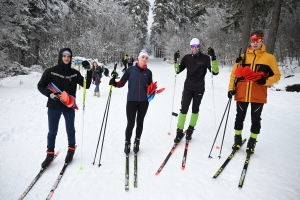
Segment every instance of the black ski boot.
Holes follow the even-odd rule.
[[[73,158],[75,151],[75,147],[68,146],[68,151],[65,159],[65,163],[70,163],[73,159]]]
[[[232,147],[232,150],[236,150],[235,151],[239,150],[242,144],[242,139],[241,135],[235,135],[234,138],[234,143]]]
[[[192,138],[193,131],[195,130],[194,127],[191,126],[190,125],[186,131],[186,140],[191,140]]]
[[[130,153],[130,149],[131,143],[127,141],[125,141],[125,145],[124,152],[125,154]]]
[[[54,158],[54,151],[46,151],[47,155],[45,159],[41,165],[42,168],[46,168],[52,161]]]
[[[183,132],[184,131],[178,128],[177,129],[177,134],[174,140],[174,143],[179,143],[184,136]]]
[[[136,153],[139,151],[140,139],[141,138],[135,138],[133,151]]]
[[[246,150],[247,154],[253,154],[254,153],[254,149],[256,145],[256,141],[257,142],[255,138],[251,138],[251,136],[248,141],[247,147]]]

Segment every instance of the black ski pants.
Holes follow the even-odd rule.
[[[132,132],[135,125],[135,119],[136,121],[136,138],[140,138],[143,130],[143,124],[145,115],[146,115],[149,104],[149,102],[147,101],[127,101],[126,109],[127,121],[127,125],[126,129],[125,136],[126,141],[131,141]]]
[[[192,113],[196,114],[199,112],[199,108],[204,94],[204,90],[203,89],[194,91],[190,90],[189,90],[185,88],[182,93],[181,110],[180,110],[182,114],[187,114],[191,102],[193,99],[192,108]]]
[[[261,122],[261,115],[263,108],[264,104],[262,103],[250,103],[251,105],[251,122],[252,122],[250,131],[253,133],[258,134],[260,133],[261,125],[260,120]],[[250,102],[237,102],[236,106],[237,112],[236,116],[234,129],[237,130],[242,130],[243,128],[243,123],[245,119],[247,110],[249,103]]]

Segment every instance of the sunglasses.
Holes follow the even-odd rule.
[[[193,44],[195,45],[190,45],[191,50],[192,49],[195,48],[199,48],[200,45],[198,44]]]
[[[251,42],[253,43],[258,42],[256,43],[262,42],[263,38],[260,37],[256,35],[254,35],[250,37]]]

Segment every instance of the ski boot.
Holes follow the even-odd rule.
[[[131,143],[127,141],[125,141],[125,145],[124,152],[125,154],[130,153],[130,149]]]
[[[232,147],[232,150],[236,150],[235,151],[239,150],[242,144],[242,139],[241,135],[235,135],[234,137],[234,141],[235,141]]]
[[[191,140],[192,138],[193,131],[195,130],[194,127],[191,126],[190,125],[186,131],[186,140]]]
[[[70,163],[73,159],[73,158],[75,151],[75,147],[68,146],[68,151],[65,159],[65,163]]]
[[[247,154],[253,154],[254,153],[254,149],[256,145],[256,141],[257,142],[255,138],[251,138],[251,136],[248,141],[247,147],[246,150]]]
[[[139,138],[135,138],[133,151],[136,153],[139,151],[140,139]]]
[[[183,130],[182,130],[178,128],[177,129],[177,134],[174,140],[174,143],[179,143],[184,136]]]
[[[47,155],[45,159],[41,165],[42,168],[46,168],[52,161],[54,158],[54,151],[46,151]]]

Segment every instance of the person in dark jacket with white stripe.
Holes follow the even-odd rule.
[[[128,90],[126,110],[127,120],[127,125],[125,133],[125,146],[124,153],[130,153],[131,139],[132,133],[135,123],[135,118],[137,123],[136,128],[136,134],[135,138],[133,152],[139,152],[139,147],[141,135],[143,130],[143,126],[144,118],[147,112],[148,106],[149,105],[147,93],[147,87],[153,82],[152,77],[152,72],[147,68],[147,64],[149,55],[144,49],[139,54],[138,61],[134,67],[127,68],[125,72],[121,78],[117,83],[114,78],[118,76],[115,71],[115,76],[110,80],[109,85],[112,85],[116,87],[123,87],[128,80]]]
[[[50,164],[54,157],[54,153],[56,136],[58,131],[58,126],[61,115],[63,114],[65,119],[66,129],[68,137],[68,152],[64,162],[68,163],[72,161],[75,150],[76,141],[75,140],[75,127],[74,123],[75,117],[75,112],[74,108],[67,107],[66,105],[62,103],[58,97],[58,93],[54,93],[47,89],[48,84],[52,83],[56,85],[60,91],[65,91],[69,95],[76,97],[77,84],[83,86],[84,81],[84,77],[80,73],[80,72],[73,68],[71,68],[72,52],[70,48],[64,48],[60,50],[58,57],[58,65],[52,67],[45,70],[40,80],[37,85],[39,91],[48,98],[47,106],[48,108],[48,124],[49,130],[47,138],[47,156],[41,166],[44,168]],[[90,88],[92,71],[88,70],[87,73],[87,77],[86,88]],[[90,69],[89,63],[85,60],[83,66],[87,69]]]

